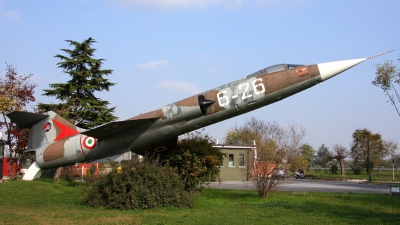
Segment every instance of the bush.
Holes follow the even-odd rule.
[[[351,166],[350,166],[352,170],[355,175],[360,175],[363,169],[363,165],[358,159],[354,159],[354,160]]]
[[[159,158],[145,157],[141,163],[135,159],[127,162],[122,166],[114,165],[112,171],[107,174],[98,176],[93,182],[92,188],[84,189],[80,196],[79,201],[83,204],[94,207],[102,206],[107,208],[120,209],[136,209],[140,208],[145,209],[149,208],[173,206],[182,207],[186,206],[191,207],[195,197],[193,193],[189,193],[185,191],[183,182],[179,178],[176,169],[172,168],[168,165],[162,165]]]
[[[187,138],[186,138],[179,141],[176,149],[168,154],[163,156],[166,162],[177,169],[181,179],[184,182],[186,190],[191,191],[196,190],[201,182],[207,182],[215,180],[219,180],[219,173],[220,171],[218,167],[223,159],[223,154],[218,149],[213,147],[213,141],[208,135],[198,132],[188,133]]]
[[[351,166],[351,168],[354,174],[356,175],[360,175],[363,169],[364,168],[359,167]]]
[[[337,174],[338,168],[338,164],[334,163],[331,165],[331,173],[333,174]]]

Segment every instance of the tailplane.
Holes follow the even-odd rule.
[[[83,131],[52,111],[47,112],[43,114],[39,114],[26,112],[15,111],[6,115],[11,119],[12,123],[13,122],[22,128],[30,128],[29,133],[28,150],[35,150],[41,146],[45,144],[49,143],[71,136],[75,135]]]

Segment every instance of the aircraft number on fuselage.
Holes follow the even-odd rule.
[[[228,105],[230,104],[229,98],[227,95],[227,91],[225,90],[223,90],[219,92],[218,91],[217,96],[218,102],[221,107]],[[261,78],[259,78],[251,82],[253,83],[252,84],[253,88],[255,94],[257,95],[265,92],[265,88]],[[243,86],[244,90],[241,97],[243,101],[244,100],[253,96],[252,95],[247,93],[249,87],[249,83],[241,83],[240,85],[239,83],[238,89],[241,90]],[[235,95],[230,98],[234,99],[240,97],[237,95]],[[256,83],[257,81],[261,82],[257,84]],[[258,90],[258,88],[261,88],[261,90]],[[222,97],[221,95],[222,93]]]
[[[242,98],[243,100],[252,96],[252,94],[246,95],[247,90],[248,90],[249,85],[248,83],[244,83],[239,85],[239,89],[240,91],[242,87],[245,86],[245,89],[242,95]]]

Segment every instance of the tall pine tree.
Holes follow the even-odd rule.
[[[66,83],[57,83],[49,85],[51,89],[44,90],[44,96],[52,96],[61,101],[59,104],[38,104],[39,109],[45,111],[54,111],[77,126],[85,129],[89,129],[105,123],[113,121],[117,119],[113,114],[115,107],[108,108],[109,103],[94,96],[95,91],[109,91],[109,88],[115,84],[110,82],[104,77],[112,74],[113,70],[108,69],[102,70],[101,67],[105,59],[97,59],[93,58],[95,50],[91,45],[96,42],[93,38],[89,38],[81,43],[70,40],[65,40],[75,49],[60,49],[65,52],[66,56],[58,54],[54,56],[61,60],[58,64],[58,68],[62,68],[65,73],[69,75],[71,79]]]

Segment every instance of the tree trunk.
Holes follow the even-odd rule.
[[[345,176],[345,171],[344,160],[340,160],[339,162],[341,170],[341,174],[344,178]]]
[[[8,169],[10,176],[9,176],[11,180],[13,180],[17,178],[18,177],[14,174],[13,165],[15,163],[14,160],[16,159],[10,158],[9,167]]]

